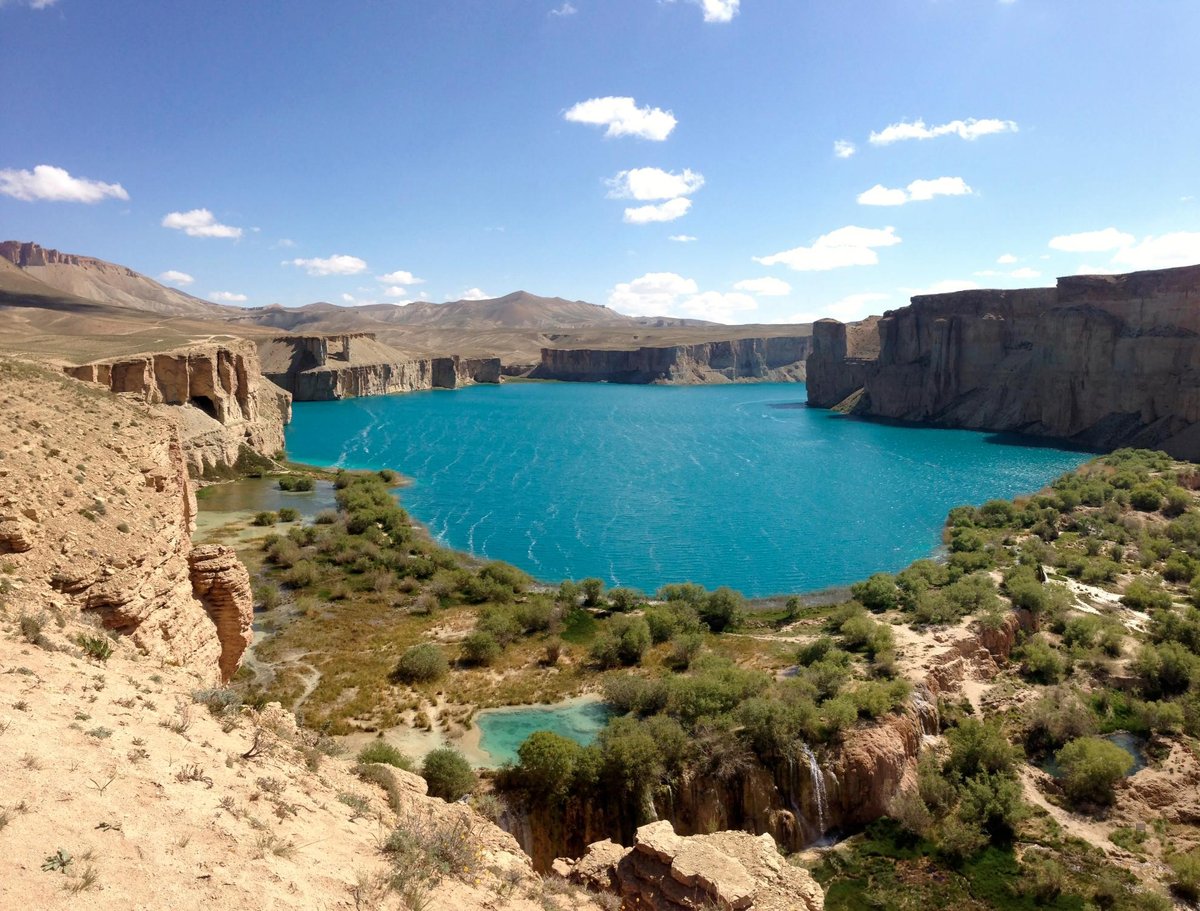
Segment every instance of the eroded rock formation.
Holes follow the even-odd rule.
[[[645,807],[597,804],[573,799],[561,805],[516,805],[501,822],[512,832],[539,869],[546,869],[557,856],[580,857],[590,844],[611,838],[631,844],[639,823],[647,818],[669,820],[678,831],[687,835],[731,829],[768,834],[787,853],[809,847],[830,831],[854,831],[885,814],[894,795],[913,784],[924,735],[939,732],[938,698],[958,691],[965,679],[994,677],[997,665],[1007,660],[1020,630],[1032,628],[1033,619],[1027,612],[1011,613],[998,630],[976,630],[950,642],[917,680],[907,708],[870,724],[861,724],[846,732],[839,741],[813,751],[799,743],[794,755],[768,764],[756,760],[724,777],[702,772],[689,773]]]
[[[618,350],[590,348],[563,349],[542,348],[541,362],[530,374],[536,378],[578,382],[651,383],[690,384],[753,380],[764,381],[803,381],[811,344],[810,335],[737,339],[693,344]]]
[[[666,911],[713,907],[729,911],[821,911],[824,907],[823,892],[808,872],[784,862],[769,834],[756,837],[741,831],[679,837],[669,821],[661,821],[638,828],[632,848],[623,848],[608,840],[593,844],[578,862],[557,861],[554,870],[593,891],[620,896],[624,908],[647,908]]]
[[[178,424],[154,408],[21,362],[0,358],[0,415],[8,432],[0,448],[0,534],[16,587],[12,603],[31,616],[66,618],[75,611],[128,638],[139,650],[158,660],[187,668],[206,681],[232,674],[245,644],[252,604],[246,572],[226,548],[203,549],[194,556],[190,538],[196,507]]]
[[[291,396],[261,375],[255,344],[248,341],[231,341],[163,353],[96,362],[75,367],[64,367],[65,373],[78,379],[103,385],[115,393],[128,394],[154,406],[169,406],[180,424],[188,465],[198,475],[236,465],[244,447],[269,458],[284,449],[284,427],[290,419]]]
[[[1055,288],[1008,291],[971,291],[914,297],[910,306],[889,312],[877,321],[877,356],[841,344],[838,325],[825,320],[816,325],[813,353],[808,364],[810,405],[833,408],[853,394],[845,409],[862,415],[947,426],[1017,432],[1067,440],[1099,450],[1127,446],[1163,449],[1179,458],[1200,459],[1200,266],[1124,274],[1060,278]]]
[[[293,394],[296,401],[315,401],[405,392],[437,388],[452,388],[479,383],[496,383],[500,382],[501,366],[499,358],[433,357],[411,357],[377,341],[373,332],[324,336],[280,336],[261,345],[266,377]]]

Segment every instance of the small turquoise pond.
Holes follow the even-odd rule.
[[[517,761],[517,750],[529,735],[538,731],[551,731],[583,745],[589,745],[608,721],[609,711],[602,702],[574,700],[557,706],[511,707],[481,711],[475,719],[481,733],[480,747],[491,756],[494,766]]]
[[[1133,776],[1148,765],[1144,751],[1145,739],[1127,732],[1117,732],[1104,736],[1104,739],[1118,746],[1132,757],[1134,761],[1126,777]],[[1039,764],[1039,768],[1055,778],[1061,777],[1063,771],[1056,762],[1053,753]]]

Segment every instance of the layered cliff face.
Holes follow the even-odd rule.
[[[723,777],[695,772],[674,783],[669,793],[656,794],[647,806],[600,806],[572,799],[561,805],[513,806],[500,823],[514,835],[538,869],[548,869],[557,857],[582,857],[590,844],[610,838],[629,845],[636,839],[638,823],[647,818],[671,821],[674,830],[686,835],[731,830],[768,834],[785,853],[797,852],[819,841],[827,833],[853,831],[886,814],[894,795],[913,784],[924,737],[939,732],[938,698],[958,692],[965,680],[993,678],[999,664],[1007,661],[1020,631],[1033,629],[1033,618],[1027,612],[1013,612],[998,630],[980,630],[963,635],[938,654],[914,681],[915,690],[905,710],[848,731],[839,741],[814,751],[799,743],[795,755],[766,764],[758,760]]]
[[[153,406],[166,406],[180,425],[187,464],[196,476],[229,469],[237,463],[245,446],[268,459],[284,449],[284,427],[290,419],[291,396],[261,375],[255,344],[246,340],[196,346],[171,352],[103,361],[63,369],[68,375],[87,382],[98,383],[116,393],[129,394]]]
[[[660,347],[643,347],[631,350],[542,348],[540,363],[530,375],[536,378],[578,382],[608,382],[638,384],[662,383],[691,384],[752,380],[765,381],[804,381],[806,361],[811,349],[811,338],[807,335],[778,337],[750,338]]]
[[[424,358],[413,358],[377,341],[373,333],[356,333],[336,336],[280,336],[260,345],[264,362],[264,372],[269,379],[292,394],[297,401],[315,401],[406,392],[438,388],[455,388],[476,383],[496,383],[500,381],[501,366],[498,358],[464,358],[455,356]]]
[[[247,572],[231,549],[219,546],[193,551],[190,540],[196,506],[177,425],[149,408],[16,361],[0,360],[0,412],[8,429],[0,469],[0,552],[18,583],[13,603],[28,616],[51,616],[63,622],[75,613],[94,618],[108,629],[120,633],[146,655],[186,667],[205,680],[231,676],[247,644],[253,608]]]
[[[1017,432],[1062,439],[1101,450],[1129,446],[1163,449],[1179,458],[1200,459],[1200,266],[1108,276],[1082,276],[1059,279],[1056,288],[1009,291],[973,291],[915,297],[909,307],[887,313],[877,324],[878,357],[862,358],[840,348],[838,324],[818,323],[813,354],[809,361],[810,404],[832,408],[857,389],[863,390],[850,409],[864,415],[949,426]]]

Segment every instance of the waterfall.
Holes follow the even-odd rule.
[[[803,750],[808,762],[811,782],[818,815],[818,837],[822,836],[826,830],[827,810],[827,796],[824,775],[819,765],[815,754],[807,744],[803,744]]]

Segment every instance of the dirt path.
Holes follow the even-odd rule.
[[[1027,802],[1046,811],[1068,834],[1077,837],[1109,854],[1113,847],[1108,839],[1108,829],[1104,824],[1076,815],[1050,802],[1038,787],[1038,772],[1027,766],[1020,770],[1024,797]]]

